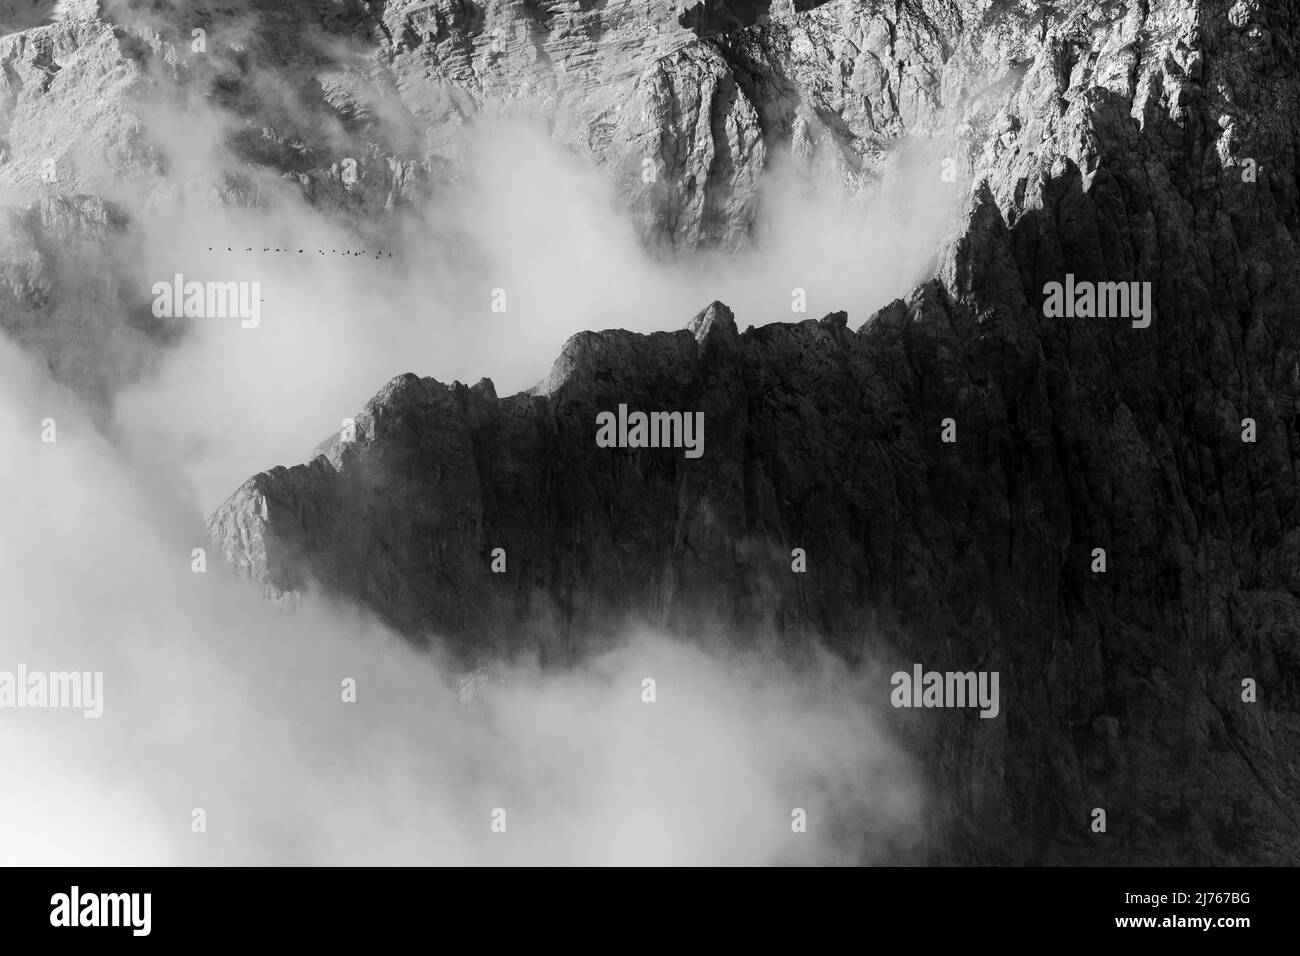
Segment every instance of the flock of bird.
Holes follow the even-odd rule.
[[[332,254],[358,256],[367,255],[369,250],[342,250],[332,249],[327,252],[322,249],[317,249],[316,252],[321,255]],[[264,247],[260,252],[267,253],[291,253],[294,249],[288,248],[278,248]],[[382,258],[385,254],[382,250],[377,250],[374,254],[375,258]],[[297,254],[307,254],[312,250],[298,249]],[[246,247],[243,252],[256,252],[255,247]],[[241,251],[227,246],[226,252],[236,252]],[[209,247],[208,252],[217,251],[216,247]],[[389,252],[385,255],[391,258],[393,253]]]

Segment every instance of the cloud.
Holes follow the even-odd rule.
[[[729,303],[742,326],[814,318],[844,308],[856,323],[921,279],[948,220],[948,196],[928,183],[938,166],[913,160],[871,199],[855,204],[809,193],[790,170],[773,170],[767,188],[765,242],[751,252],[663,261],[648,256],[602,175],[524,122],[487,119],[467,132],[468,176],[415,215],[395,221],[390,241],[377,248],[300,201],[294,188],[270,186],[271,209],[261,214],[188,198],[174,212],[154,211],[140,225],[146,244],[134,282],[142,291],[177,274],[201,281],[260,282],[263,318],[257,329],[242,329],[235,320],[183,320],[189,332],[158,372],[122,395],[117,407],[123,431],[138,443],[187,450],[183,465],[206,508],[213,508],[247,476],[275,464],[299,462],[395,374],[410,371],[449,382],[491,377],[503,396],[540,382],[570,335],[586,329],[675,330],[714,298]],[[495,290],[504,291],[505,312],[493,311]],[[791,311],[802,296],[808,311]]]
[[[889,687],[879,676],[821,656],[800,666],[755,652],[726,651],[715,635],[636,633],[568,672],[501,661],[477,702],[461,704],[456,677],[435,654],[417,652],[360,610],[320,600],[283,613],[212,559],[206,574],[191,573],[191,549],[206,546],[202,518],[251,473],[299,460],[400,371],[468,381],[491,376],[503,395],[541,381],[568,335],[586,329],[676,330],[714,298],[731,304],[741,325],[809,318],[846,308],[855,323],[920,279],[949,220],[933,156],[901,152],[873,195],[852,201],[794,167],[773,167],[765,182],[763,244],[750,252],[665,261],[646,254],[605,176],[525,118],[482,117],[463,130],[464,167],[408,214],[304,200],[300,181],[253,168],[230,142],[244,121],[203,95],[169,89],[136,111],[167,180],[134,179],[113,196],[130,216],[134,313],[148,310],[153,284],[181,273],[187,280],[260,282],[262,323],[250,330],[234,319],[177,319],[186,334],[161,354],[153,372],[115,396],[107,428],[6,340],[0,344],[0,444],[8,457],[0,485],[10,516],[0,548],[0,602],[8,611],[0,668],[104,671],[104,714],[0,710],[0,841],[6,862],[54,864],[243,863],[889,863],[912,852],[925,802],[909,760],[891,744],[877,712]],[[271,74],[246,73],[244,93],[287,105],[296,95]],[[402,109],[375,109],[389,143],[419,139]],[[237,181],[261,198],[250,210],[214,198]],[[367,158],[363,144],[330,127],[331,149]],[[506,809],[507,833],[490,832],[492,809]],[[791,833],[793,809],[807,810],[808,833]],[[57,419],[58,441],[39,440],[44,417]],[[192,809],[207,811],[207,833],[190,832]],[[358,701],[342,703],[340,681],[357,680]],[[795,288],[807,291],[808,313],[790,311]],[[644,678],[656,679],[657,701],[641,702]],[[493,290],[506,290],[506,312],[491,311]]]
[[[703,642],[641,632],[570,671],[540,670],[526,661],[496,666],[477,700],[466,704],[438,655],[418,652],[359,611],[325,602],[281,612],[220,566],[193,574],[190,548],[202,546],[200,514],[159,502],[70,400],[6,343],[0,349],[0,443],[9,451],[3,491],[12,509],[0,555],[0,600],[8,611],[0,669],[104,672],[104,716],[88,721],[75,711],[0,709],[0,754],[7,780],[0,792],[0,840],[7,862],[53,864],[631,863],[669,864],[892,861],[908,853],[923,802],[908,760],[889,743],[875,712],[885,682],[826,658],[799,667]],[[793,809],[807,811],[808,833],[791,832]],[[207,832],[191,833],[192,809],[205,810]],[[56,419],[56,442],[41,442],[41,421]],[[506,833],[490,831],[495,808],[506,810]],[[342,702],[343,679],[356,680],[357,702]],[[642,702],[643,679],[656,680],[656,702]]]

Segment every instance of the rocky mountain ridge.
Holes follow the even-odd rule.
[[[933,187],[969,195],[967,213],[927,283],[849,330],[845,317],[740,330],[720,303],[679,334],[586,333],[572,340],[538,390],[501,399],[487,380],[469,388],[400,375],[357,416],[355,441],[331,440],[310,463],[255,475],[211,519],[222,553],[276,596],[323,587],[359,600],[417,642],[436,632],[471,654],[534,650],[561,664],[598,645],[631,616],[683,633],[719,629],[795,649],[814,639],[887,668],[999,669],[1004,683],[1000,718],[901,712],[897,727],[924,763],[938,799],[927,859],[944,862],[1295,863],[1300,855],[1300,523],[1297,513],[1300,384],[1297,11],[1283,0],[1040,3],[836,0],[805,11],[731,2],[683,12],[619,2],[329,4],[300,0],[256,8],[236,3],[193,8],[210,27],[207,59],[188,53],[189,17],[151,21],[143,5],[60,4],[55,21],[0,38],[1,187],[57,199],[15,217],[31,238],[5,246],[5,328],[38,351],[54,349],[91,294],[52,283],[68,243],[39,243],[38,231],[79,229],[102,245],[132,228],[89,195],[168,179],[146,128],[123,103],[195,85],[249,124],[231,144],[248,169],[289,177],[321,209],[382,228],[458,162],[458,127],[490,109],[528,109],[617,183],[647,245],[670,254],[753,242],[765,169],[788,159],[814,184],[850,197],[878,187],[883,159],[911,137],[952,146]],[[619,406],[705,412],[707,444],[699,462],[667,450],[596,448],[594,415]],[[1068,276],[1080,282],[1151,282],[1154,321],[1044,315],[1043,288]],[[99,332],[64,372],[73,381],[136,333]],[[256,80],[287,76],[293,97],[268,100]],[[86,89],[98,83],[114,109],[86,109]],[[344,156],[358,159],[359,183],[343,182]],[[1089,828],[1096,807],[1109,811],[1105,834]],[[793,548],[806,550],[807,573],[791,570]],[[493,549],[504,549],[505,573],[492,573]],[[42,181],[54,145],[56,181]],[[256,202],[232,184],[231,202]]]
[[[891,661],[1001,670],[1005,719],[908,725],[945,801],[932,858],[949,861],[1167,863],[1294,862],[1297,854],[1300,559],[1295,461],[1300,434],[1300,355],[1296,320],[1295,13],[1281,3],[1082,4],[1032,17],[1008,4],[986,5],[999,29],[977,34],[955,6],[896,4],[897,21],[864,4],[827,4],[799,25],[859,14],[868,32],[887,29],[897,57],[903,22],[932,40],[920,46],[936,67],[885,91],[902,129],[935,111],[930,96],[961,97],[960,63],[1001,50],[1005,69],[981,94],[1002,104],[958,173],[974,185],[968,219],[943,256],[935,279],[850,332],[839,318],[736,332],[721,305],[704,314],[705,336],[592,333],[572,340],[544,389],[499,401],[487,382],[469,388],[400,377],[358,419],[358,440],[309,464],[256,477],[214,517],[213,529],[233,558],[275,588],[289,567],[305,568],[417,637],[427,627],[496,650],[514,640],[566,660],[610,618],[632,610],[675,630],[720,621],[736,632],[822,638],[852,656],[868,644]],[[700,463],[665,452],[597,450],[593,414],[617,405],[704,409],[710,443]],[[1046,318],[1043,287],[1066,279],[1152,283],[1156,316],[1145,330],[1114,318]],[[243,553],[229,530],[254,493],[268,500],[267,560]],[[738,56],[781,29],[716,40]],[[502,546],[511,570],[493,578],[489,550]],[[807,548],[808,575],[790,571],[793,547]],[[1088,828],[1095,807],[1110,812],[1105,835]],[[1247,677],[1268,697],[1243,701]]]

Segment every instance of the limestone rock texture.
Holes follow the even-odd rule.
[[[929,282],[850,329],[845,316],[744,330],[719,302],[679,334],[584,333],[571,340],[541,387],[500,399],[487,380],[471,387],[400,375],[359,414],[354,442],[328,441],[313,462],[253,477],[212,520],[228,554],[274,588],[303,586],[302,573],[375,609],[412,638],[448,634],[478,652],[538,649],[548,660],[571,661],[631,615],[677,631],[720,626],[738,634],[825,642],[849,657],[1001,672],[1004,714],[990,721],[898,714],[942,796],[928,859],[951,863],[1294,863],[1300,856],[1300,536],[1296,476],[1300,423],[1300,327],[1297,323],[1296,12],[1284,3],[1155,2],[1148,4],[838,4],[689,42],[660,57],[636,86],[646,102],[679,119],[670,154],[681,169],[727,169],[727,188],[705,174],[697,201],[653,206],[678,242],[724,241],[747,222],[740,175],[767,151],[831,129],[846,175],[869,166],[873,147],[978,103],[983,121],[955,131],[970,210]],[[673,450],[598,450],[594,416],[621,403],[647,410],[700,409],[706,417],[706,451],[696,462]],[[1152,282],[1156,317],[1146,330],[1117,319],[1046,319],[1041,288],[1069,273],[1079,280]],[[254,561],[228,530],[254,493],[269,500],[268,559]],[[1108,809],[1108,833],[1089,831],[1092,808]],[[790,572],[794,547],[807,551],[809,573]],[[492,574],[489,555],[506,550],[508,573]],[[1243,679],[1258,682],[1258,703],[1242,702]],[[700,102],[712,100],[716,116],[701,133]],[[1257,422],[1257,441],[1242,441],[1244,418]],[[951,417],[958,441],[939,438]]]
[[[936,799],[924,860],[938,863],[1293,864],[1300,862],[1300,378],[1298,8],[1286,0],[708,2],[677,9],[628,0],[238,1],[193,5],[70,3],[0,19],[0,190],[18,197],[0,253],[3,325],[79,383],[108,388],[89,367],[97,354],[167,346],[146,323],[122,323],[57,352],[91,292],[50,282],[71,256],[97,250],[112,265],[115,189],[163,189],[170,178],[131,103],[195,87],[247,126],[229,145],[249,166],[291,178],[312,203],[381,226],[457,165],[461,128],[491,110],[528,109],[615,182],[648,247],[673,255],[746,246],[762,216],[761,172],[782,161],[849,196],[872,188],[885,153],[909,138],[949,143],[950,176],[934,183],[969,197],[930,280],[874,314],[755,327],[715,302],[679,333],[586,332],[572,338],[538,388],[502,398],[487,378],[470,387],[399,374],[357,416],[354,440],[328,439],[311,461],[253,475],[209,520],[223,555],[278,599],[325,590],[358,600],[415,642],[445,637],[469,659],[532,651],[562,667],[637,620],[685,634],[721,630],[742,640],[828,645],[851,661],[893,669],[998,670],[1003,712],[895,711],[897,729],[924,764]],[[618,407],[704,411],[706,451],[597,449],[594,416]],[[1149,329],[1115,318],[1045,318],[1042,287],[1069,274],[1081,281],[1150,281],[1156,309]],[[259,95],[268,74],[293,92],[294,110]],[[344,188],[342,157],[359,160],[359,189]],[[208,55],[189,52],[193,25],[208,29]],[[791,549],[806,549],[808,573],[791,572]],[[1088,828],[1095,807],[1107,809],[1107,833]],[[490,571],[493,549],[506,550],[507,572]]]
[[[254,209],[268,205],[260,181],[277,178],[374,248],[465,169],[465,129],[476,120],[497,115],[524,116],[607,175],[648,248],[667,258],[700,250],[737,250],[752,244],[763,213],[763,171],[784,159],[811,185],[851,197],[881,186],[873,171],[893,141],[935,131],[944,37],[929,14],[918,8],[845,3],[702,4],[715,12],[697,24],[685,10],[633,0],[304,0],[180,3],[163,0],[0,2],[0,201],[17,227],[0,230],[0,268],[14,304],[4,324],[82,393],[102,399],[147,371],[169,344],[165,329],[148,321],[147,281],[133,269],[132,243],[156,211],[187,195],[217,194],[224,203]],[[194,133],[172,117],[199,113],[222,122],[221,137],[208,151],[227,165],[217,182],[198,180],[171,159],[175,141]],[[93,272],[124,295],[106,300],[73,284],[51,286],[47,299],[32,299],[23,283],[38,263],[44,274]],[[35,245],[24,222],[53,215],[79,252],[69,259],[58,244]],[[88,350],[82,331],[91,324],[95,342],[133,342],[132,358]],[[111,232],[74,212],[98,201],[115,221]],[[717,16],[746,26],[719,32]],[[955,11],[945,7],[944,21],[956,31]]]

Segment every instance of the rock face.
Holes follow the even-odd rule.
[[[698,0],[685,5],[677,19],[679,23],[699,33],[727,32],[769,22],[772,18],[813,9],[824,4],[826,0],[751,0]]]
[[[668,257],[701,249],[739,249],[752,241],[762,217],[763,171],[784,160],[806,184],[851,197],[874,188],[873,169],[902,134],[930,136],[950,121],[940,109],[941,64],[962,23],[954,5],[936,16],[917,7],[787,0],[764,3],[705,2],[683,12],[638,0],[537,0],[482,3],[465,0],[295,0],[266,4],[235,0],[198,7],[155,0],[75,0],[0,3],[0,200],[28,218],[45,201],[104,204],[120,225],[121,247],[148,227],[155,211],[197,194],[276,214],[256,182],[278,176],[315,208],[358,234],[361,249],[400,233],[402,220],[464,171],[464,128],[478,116],[505,111],[540,120],[556,141],[591,161],[613,182],[647,246]],[[104,402],[112,385],[137,377],[166,345],[153,334],[137,336],[152,280],[130,270],[131,256],[104,251],[91,271],[134,295],[112,307],[70,286],[52,286],[39,307],[30,300],[5,326],[43,327],[23,340],[49,360],[63,381]],[[175,141],[189,135],[184,117],[201,111],[223,122],[212,154],[228,161],[214,181],[192,180],[175,157]],[[0,268],[10,276],[29,270],[29,234],[21,229],[0,238],[17,251]],[[92,324],[96,341],[134,340],[135,359],[70,343]],[[92,224],[77,240],[83,260],[61,265],[58,247],[46,247],[47,271],[80,269],[97,234]],[[725,24],[746,24],[746,30],[718,32]]]
[[[948,862],[1296,863],[1300,858],[1300,517],[1297,511],[1300,382],[1297,12],[1287,0],[1016,3],[1003,0],[705,2],[681,10],[630,0],[415,0],[189,5],[84,2],[6,6],[0,48],[0,187],[13,201],[0,254],[0,310],[5,326],[69,380],[100,393],[145,368],[159,335],[130,306],[97,310],[137,227],[114,200],[177,189],[135,104],[195,95],[236,120],[227,146],[245,167],[295,182],[308,202],[361,229],[383,230],[458,167],[464,124],[497,108],[540,115],[556,140],[592,159],[618,187],[647,244],[670,254],[747,244],[761,219],[763,172],[785,161],[810,183],[850,196],[878,187],[882,157],[907,138],[944,142],[949,154],[933,188],[969,191],[969,212],[928,283],[850,331],[845,316],[743,332],[717,303],[679,334],[586,333],[569,342],[547,381],[533,392],[500,399],[486,380],[471,388],[399,376],[358,415],[353,441],[331,440],[311,463],[254,476],[211,519],[226,557],[282,600],[321,586],[364,602],[415,641],[438,632],[471,656],[530,649],[562,664],[634,617],[686,632],[714,629],[794,647],[815,639],[892,669],[999,670],[1002,715],[898,713],[941,798],[929,859]],[[704,412],[706,451],[597,448],[595,415],[618,409]],[[1151,282],[1154,319],[1047,317],[1045,284],[1079,282]],[[230,203],[259,202],[235,177],[221,186]],[[1108,812],[1107,833],[1088,829],[1096,807]],[[808,572],[791,571],[792,549],[806,550]],[[1244,679],[1257,682],[1257,703],[1242,701]]]
[[[585,333],[571,340],[547,381],[532,393],[498,399],[488,381],[470,388],[401,376],[358,415],[355,441],[327,443],[312,464],[256,475],[212,519],[226,553],[274,591],[320,584],[365,602],[414,639],[435,631],[488,651],[534,647],[555,661],[570,660],[631,614],[680,631],[719,625],[734,633],[824,640],[851,656],[865,651],[894,668],[987,669],[1002,674],[1002,717],[993,721],[932,719],[919,712],[901,720],[944,798],[931,859],[957,862],[1276,863],[1300,861],[1300,526],[1296,466],[1300,437],[1300,259],[1297,255],[1297,12],[1285,2],[1166,2],[1140,5],[897,4],[833,3],[800,17],[702,40],[658,60],[651,90],[704,89],[719,75],[738,90],[711,139],[741,146],[751,124],[770,142],[797,141],[803,92],[780,96],[784,76],[811,77],[853,167],[872,137],[921,128],[960,102],[980,102],[987,124],[956,132],[955,180],[973,186],[970,213],[931,281],[850,331],[843,316],[740,332],[719,303],[678,334]],[[707,446],[697,461],[676,450],[597,448],[596,414],[618,408],[703,411]],[[1151,282],[1154,320],[1046,316],[1045,284],[1075,281]],[[735,177],[759,156],[732,148],[726,211],[711,220],[706,199],[686,217],[702,236],[712,220],[740,229]],[[268,509],[255,554],[235,531],[261,497]],[[806,549],[808,573],[791,572],[791,549]],[[1106,834],[1088,828],[1096,807],[1108,812]],[[506,572],[491,572],[494,548],[505,549]],[[1245,679],[1257,683],[1258,702],[1243,701]]]
[[[122,386],[138,378],[175,334],[154,318],[147,306],[142,309],[124,278],[131,251],[126,220],[115,207],[89,195],[59,196],[55,195],[25,207],[0,209],[0,327],[22,346],[42,356],[57,380],[76,384],[85,396],[104,402]],[[87,322],[88,313],[109,320]]]

